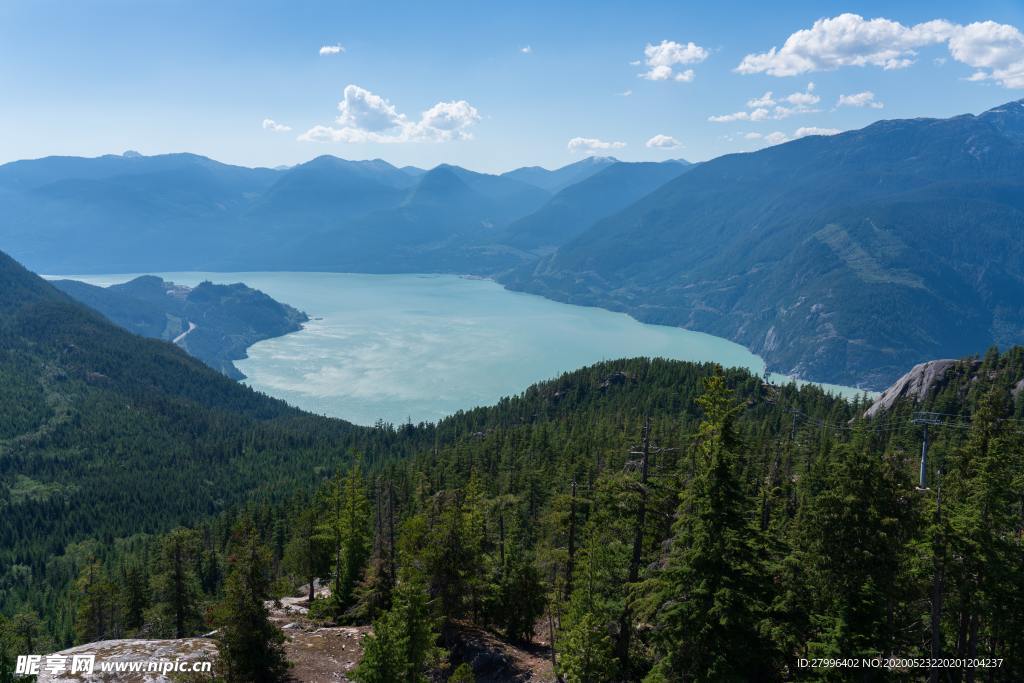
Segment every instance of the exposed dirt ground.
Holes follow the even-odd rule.
[[[288,597],[282,599],[279,604],[268,602],[271,620],[282,629],[286,637],[285,649],[288,659],[292,663],[291,676],[296,683],[325,683],[349,681],[348,674],[360,660],[363,651],[362,641],[370,630],[370,626],[351,626],[329,627],[318,626],[308,618],[308,599],[304,597]],[[316,592],[318,597],[327,597],[330,593],[325,587],[317,587]]]

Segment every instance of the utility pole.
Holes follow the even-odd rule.
[[[937,471],[935,486],[936,490],[936,506],[934,515],[935,535],[933,542],[933,580],[930,616],[930,654],[933,662],[941,658],[942,644],[941,621],[944,592],[944,569],[945,543],[942,525],[942,493],[941,488],[942,470],[941,465]],[[923,426],[918,491],[927,491],[927,463],[929,444],[928,425],[943,425],[942,415],[934,412],[915,412],[910,421],[914,424],[919,424]],[[933,666],[929,671],[928,679],[929,683],[937,683],[941,680],[942,670]]]
[[[571,483],[570,515],[569,520],[568,553],[565,572],[564,599],[568,601],[571,597],[575,558],[576,510],[576,501],[577,483],[574,477]]]
[[[642,440],[640,450],[630,453],[642,456],[639,465],[641,475],[640,482],[640,499],[638,504],[631,559],[629,567],[628,580],[629,585],[636,583],[639,577],[639,567],[642,554],[642,545],[646,511],[647,485],[649,473],[649,459],[650,449],[649,438],[650,422],[649,417],[645,416],[642,432]],[[620,617],[617,645],[617,654],[620,664],[622,678],[627,679],[630,673],[629,652],[631,636],[631,606],[627,597],[626,604]]]
[[[941,622],[942,606],[944,595],[944,575],[945,541],[942,525],[942,513],[941,480],[942,470],[940,466],[936,486],[936,507],[934,517],[934,521],[936,529],[933,545],[933,559],[934,565],[932,595],[930,619],[931,643],[931,657],[934,662],[941,658],[942,644]],[[939,683],[942,669],[933,666],[929,672],[928,683]]]
[[[929,443],[928,436],[928,425],[941,425],[942,421],[941,417],[938,413],[930,412],[916,412],[913,416],[911,422],[915,424],[921,424],[923,427],[923,432],[919,476],[918,490],[927,490],[927,459]]]
[[[395,501],[393,483],[389,476],[388,483],[388,528],[389,538],[388,569],[390,584],[392,590],[397,583],[396,551],[395,542],[395,513],[394,509]]]
[[[667,452],[674,449],[652,446],[650,442],[651,425],[649,416],[644,416],[641,445],[638,450],[631,450],[629,454],[640,456],[640,460],[627,462],[627,468],[640,469],[640,497],[638,505],[631,560],[629,568],[628,583],[635,584],[639,579],[639,570],[642,557],[643,541],[647,509],[648,486],[650,477],[650,455]],[[628,598],[619,623],[620,630],[616,648],[621,668],[621,676],[628,679],[630,666],[629,661],[629,650],[631,635],[631,608]]]

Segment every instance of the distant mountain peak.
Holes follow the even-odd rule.
[[[122,155],[122,157],[127,158],[140,158],[144,156],[137,151],[133,150],[126,150]]]

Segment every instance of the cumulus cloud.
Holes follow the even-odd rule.
[[[815,104],[820,101],[820,97],[814,94],[815,84],[811,81],[807,86],[805,91],[793,93],[787,96],[786,101],[793,105],[802,106],[807,106]]]
[[[643,63],[649,68],[645,72],[638,74],[641,78],[658,81],[665,80],[674,80],[682,82],[691,82],[695,76],[693,69],[675,70],[680,65],[684,65],[700,63],[707,59],[709,53],[706,49],[691,42],[684,44],[673,41],[663,40],[659,45],[647,44],[644,50],[645,57]]]
[[[766,134],[755,132],[747,132],[743,137],[748,140],[757,141],[763,141],[768,146],[777,145],[804,137],[815,135],[827,136],[841,133],[840,129],[815,127],[802,127],[797,129],[791,136],[781,131],[777,131]]]
[[[740,111],[729,114],[713,116],[708,117],[710,122],[724,123],[738,121],[763,121],[772,118],[772,112],[766,108],[761,107],[750,111]]]
[[[982,75],[972,80],[993,80],[1008,88],[1024,88],[1024,34],[1014,26],[985,21],[973,23],[962,27],[953,35],[949,42],[949,48],[952,58],[976,69],[974,76]]]
[[[810,136],[828,136],[835,135],[843,131],[839,130],[840,129],[817,127],[812,126],[810,127],[801,127],[796,130],[793,135],[794,139]]]
[[[886,18],[865,19],[857,14],[845,13],[831,18],[819,19],[808,29],[802,29],[790,35],[781,48],[773,47],[767,52],[747,54],[735,70],[743,74],[763,73],[774,76],[791,76],[815,71],[832,70],[847,66],[874,66],[886,69],[905,69],[916,61],[919,49],[944,43],[951,58],[977,70],[970,80],[990,80],[1009,88],[1024,88],[1024,34],[1015,26],[986,21],[962,25],[939,19],[908,26]]]
[[[262,128],[266,130],[270,130],[274,132],[287,132],[292,130],[291,127],[277,122],[269,118],[265,118],[262,123]]]
[[[334,55],[345,52],[345,48],[338,44],[333,45],[328,45],[322,46],[319,50],[319,54],[322,56]]]
[[[816,85],[811,81],[804,91],[792,93],[780,100],[788,104],[780,104],[771,91],[766,92],[761,96],[747,100],[748,111],[742,111],[709,117],[709,121],[720,123],[739,121],[748,121],[781,120],[793,115],[820,112],[812,106],[818,103],[821,98],[813,92]]]
[[[356,85],[350,84],[345,87],[342,100],[338,104],[339,115],[335,121],[335,126],[316,125],[298,137],[303,141],[360,143],[365,142],[392,143],[413,142],[436,142],[471,139],[470,128],[481,119],[477,109],[464,100],[437,103],[422,113],[417,121],[411,120],[384,98]]]
[[[606,141],[595,138],[574,137],[568,143],[567,148],[572,153],[581,152],[587,154],[593,154],[614,149],[619,149],[625,147],[627,143],[615,141]]]
[[[875,99],[875,94],[871,91],[865,91],[848,95],[844,94],[840,96],[835,107],[849,107],[881,109],[885,106],[883,103]]]
[[[658,134],[649,139],[644,145],[648,148],[670,149],[679,147],[680,143],[673,137],[661,134]]]
[[[773,91],[767,91],[762,96],[748,100],[747,105],[748,108],[759,108],[770,107],[776,105],[776,101],[773,97]]]

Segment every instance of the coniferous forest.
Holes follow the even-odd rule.
[[[361,681],[473,680],[472,668],[460,658],[460,634],[472,626],[524,645],[543,637],[558,676],[564,681],[1019,680],[1024,676],[1024,399],[1015,386],[1024,372],[1024,350],[1018,348],[955,365],[923,405],[905,401],[870,419],[862,418],[868,402],[837,399],[812,386],[774,386],[742,370],[645,358],[605,362],[529,388],[523,394],[428,425],[357,427],[300,413],[235,385],[168,346],[130,337],[8,264],[5,285],[20,284],[23,305],[4,319],[4,474],[18,482],[3,500],[2,667],[9,678],[14,655],[117,637],[180,638],[216,630],[225,680],[280,681],[288,675],[281,630],[267,619],[266,600],[326,586],[310,603],[310,614],[324,624],[372,624],[354,679]],[[892,669],[815,668],[815,660],[892,659]],[[924,427],[913,420],[922,411],[933,412],[924,489],[917,477]],[[118,368],[130,360],[134,378],[152,371],[153,383],[134,394],[119,383]],[[935,656],[963,660],[964,666],[930,670],[910,660]],[[27,373],[46,365],[60,379],[32,383]],[[138,471],[138,461],[167,463],[167,476]]]

